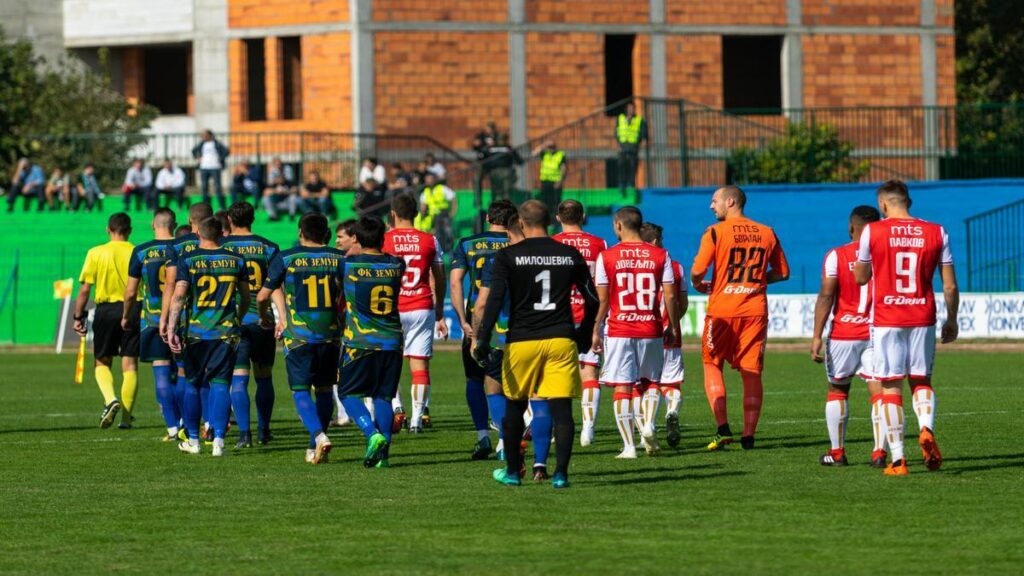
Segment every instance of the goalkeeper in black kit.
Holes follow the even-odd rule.
[[[599,302],[587,263],[577,249],[549,238],[550,212],[542,202],[530,199],[519,208],[519,215],[525,239],[498,252],[493,262],[490,289],[479,331],[474,336],[473,356],[479,361],[489,358],[491,335],[504,301],[508,299],[510,307],[507,342],[502,369],[504,395],[507,399],[507,410],[502,424],[506,446],[519,447],[524,433],[524,413],[531,397],[547,399],[554,425],[557,463],[551,486],[558,488],[568,488],[568,468],[575,432],[571,403],[582,391],[577,355],[589,349]],[[506,468],[495,470],[493,476],[497,482],[510,486],[521,486],[522,455],[514,448],[506,451]],[[574,321],[570,299],[574,286],[585,299],[585,315],[577,330]]]

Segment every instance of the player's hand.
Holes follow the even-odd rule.
[[[603,339],[599,332],[595,332],[592,336],[591,340],[591,344],[590,351],[596,354],[603,354]]]
[[[86,322],[83,318],[83,320],[74,320],[74,331],[81,336],[85,336],[87,333],[87,327]]]
[[[488,342],[475,342],[471,350],[471,355],[479,365],[484,366],[491,356],[492,350]]]
[[[285,322],[282,320],[277,322],[275,326],[274,333],[275,339],[282,339],[286,326]]]
[[[712,283],[706,280],[701,282],[694,286],[695,290],[703,294],[709,294],[712,290]]]
[[[167,330],[167,326],[165,318],[162,315],[159,322],[158,333],[161,339],[165,344],[169,342],[169,334]]]
[[[681,348],[681,335],[678,327],[670,326],[666,330],[663,336],[663,343],[666,348]]]
[[[180,338],[177,333],[172,333],[168,340],[168,344],[171,350],[175,354],[180,354],[182,351],[182,347]]]
[[[121,325],[122,330],[128,330],[129,322],[128,318],[124,317],[122,317],[120,325]]]
[[[447,340],[449,336],[449,331],[447,323],[443,319],[435,321],[435,332],[440,335],[441,339]]]
[[[473,338],[473,331],[472,327],[469,323],[462,321],[464,322],[460,322],[461,327],[463,331],[464,336],[468,338]]]
[[[821,338],[817,337],[813,338],[810,352],[812,361],[819,363],[823,363],[824,359],[821,353],[822,346],[822,342]]]
[[[272,314],[268,314],[260,317],[260,327],[266,330],[275,329],[275,320]]]
[[[943,325],[941,331],[941,341],[943,344],[955,342],[958,337],[959,327],[957,322],[950,322],[948,319]]]

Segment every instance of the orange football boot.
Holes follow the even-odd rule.
[[[921,430],[919,437],[919,442],[927,469],[931,471],[935,471],[939,470],[942,464],[942,457],[933,433],[930,429],[926,427]]]
[[[889,464],[887,468],[884,471],[884,475],[889,476],[904,476],[910,474],[905,460],[906,459],[899,461],[899,465],[895,462]]]

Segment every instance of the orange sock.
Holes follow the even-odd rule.
[[[724,377],[721,368],[712,364],[704,363],[704,373],[705,389],[707,398],[716,420],[718,426],[728,425],[726,403],[726,392],[724,384]]]
[[[757,373],[746,371],[741,371],[741,375],[744,389],[744,423],[743,436],[752,436],[755,434],[760,414],[763,398],[763,392],[761,375]]]

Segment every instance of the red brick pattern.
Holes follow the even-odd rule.
[[[951,35],[936,36],[937,88],[937,106],[951,106],[956,104],[955,51],[955,38]]]
[[[722,107],[722,57],[720,36],[708,35],[704,36],[667,36],[666,44],[667,98],[683,98],[691,101],[718,108]]]
[[[377,21],[453,21],[476,22],[503,22],[508,20],[508,9],[506,0],[476,0],[469,2],[462,0],[374,0],[372,8],[373,19]]]
[[[858,106],[917,106],[921,104],[921,75],[918,36],[834,35],[804,36],[803,42],[804,102],[807,107]],[[940,62],[940,66],[953,68],[952,60]]]
[[[665,0],[666,22],[673,24],[709,24],[784,25],[786,21],[785,0],[735,0],[723,2],[715,2],[688,0]]]
[[[531,33],[526,35],[528,134],[533,138],[578,119],[604,106],[604,65],[603,36],[599,34],[547,34]]]
[[[802,13],[803,23],[808,25],[905,26],[920,25],[920,0],[802,0]]]
[[[528,22],[572,22],[595,23],[645,23],[649,21],[649,0],[526,0],[526,14]]]
[[[228,28],[258,27],[277,26],[348,21],[349,9],[347,0],[229,0],[228,5]]]

